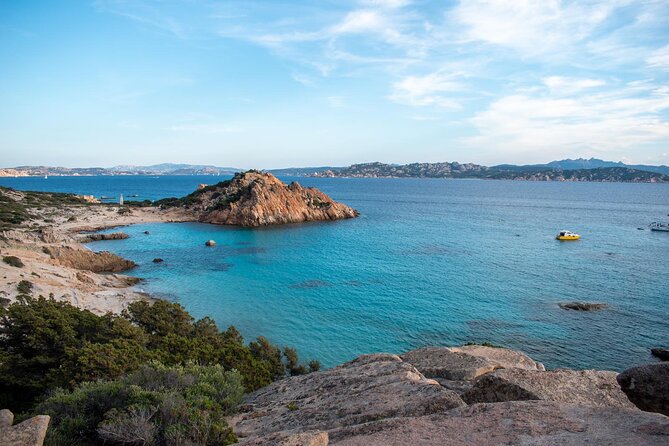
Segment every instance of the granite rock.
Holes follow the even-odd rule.
[[[552,371],[536,371],[520,369],[500,369],[476,379],[472,388],[461,396],[468,404],[531,400],[544,400],[600,407],[617,407],[631,409],[636,409],[621,390],[616,381],[617,372],[586,370],[580,371],[568,370],[564,369]]]
[[[478,404],[441,413],[416,417],[398,418],[377,421],[355,426],[341,428],[330,432],[330,445],[337,446],[434,446],[487,446],[510,445],[545,446],[619,445],[656,446],[669,444],[669,419],[661,415],[614,407],[593,407],[547,401],[523,401],[488,404]]]
[[[328,431],[332,429],[360,424],[380,419],[398,417],[417,416],[442,412],[465,404],[457,394],[442,387],[436,381],[426,378],[411,365],[403,361],[397,355],[378,354],[362,356],[343,365],[324,371],[283,379],[253,393],[246,398],[242,413],[229,420],[240,440],[248,441],[284,431]]]
[[[657,412],[669,416],[669,362],[663,362],[661,363],[649,364],[636,367],[626,370],[617,376],[617,380],[623,391],[632,402],[639,408],[644,411]]]

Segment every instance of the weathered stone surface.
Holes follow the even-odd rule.
[[[450,347],[451,351],[464,353],[485,359],[501,368],[515,368],[531,370],[545,370],[544,365],[533,360],[528,356],[522,352],[505,348],[479,345],[466,345],[459,347]]]
[[[428,378],[442,379],[454,381],[470,380],[496,369],[498,365],[480,357],[461,352],[456,352],[446,347],[426,347],[408,352],[402,355],[402,359],[417,368],[422,374]]]
[[[618,375],[617,380],[623,391],[632,402],[639,408],[645,411],[656,412],[669,416],[669,362],[638,366],[627,370]]]
[[[651,351],[652,355],[664,361],[669,361],[669,348],[652,348]]]
[[[434,446],[478,446],[519,445],[547,446],[618,445],[653,446],[669,444],[669,419],[661,415],[620,408],[583,406],[545,401],[526,401],[489,404],[481,404],[455,409],[445,413],[414,417],[385,420],[330,431],[330,445],[343,446]]]
[[[441,412],[464,404],[457,394],[442,387],[436,381],[427,379],[412,366],[395,355],[379,354],[362,356],[353,361],[325,371],[283,379],[255,392],[248,396],[242,413],[229,421],[240,439],[264,437],[282,431],[302,431],[315,430],[324,431],[385,418],[415,416]]]
[[[562,303],[558,304],[560,308],[567,310],[584,311],[588,311],[599,310],[607,307],[607,304],[601,303],[572,302]]]
[[[23,422],[13,426],[11,424],[13,420],[13,414],[7,409],[0,411],[0,443],[4,446],[41,446],[44,440],[50,419],[48,415],[41,415],[33,417]]]
[[[356,217],[359,213],[351,208],[335,201],[325,194],[314,188],[305,188],[294,182],[287,186],[271,174],[253,171],[238,174],[231,180],[200,189],[187,197],[188,201],[187,208],[198,216],[199,220],[208,223],[253,227],[300,222],[333,220]]]
[[[138,266],[133,262],[125,259],[115,254],[105,251],[97,253],[86,249],[79,249],[68,246],[57,247],[51,246],[45,249],[51,257],[60,265],[77,269],[90,271],[98,273],[101,272],[121,272]]]
[[[2,428],[11,426],[13,423],[14,416],[12,412],[7,409],[3,409],[1,410],[0,411],[0,429]]]
[[[328,446],[329,442],[329,437],[327,432],[317,431],[311,431],[307,432],[297,433],[281,432],[272,434],[263,437],[244,440],[238,443],[238,446],[264,446],[268,445],[283,446]]]
[[[110,240],[120,240],[129,238],[128,234],[121,232],[117,232],[113,233],[105,233],[87,234],[79,238],[79,243],[87,243],[95,241]]]
[[[544,371],[535,371],[519,369],[500,369],[476,379],[473,387],[463,395],[463,399],[469,404],[502,402],[507,401],[544,400],[601,407],[618,407],[631,409],[635,408],[616,383],[616,372],[590,370],[580,371],[566,370]]]

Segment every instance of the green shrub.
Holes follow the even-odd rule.
[[[225,370],[237,370],[247,391],[255,390],[289,374],[304,373],[306,368],[300,365],[295,350],[288,348],[283,353],[262,336],[248,345],[233,326],[222,333],[211,318],[206,318],[196,321],[178,304],[165,301],[132,303],[122,315],[98,316],[92,313],[55,300],[21,295],[16,302],[0,310],[0,406],[18,412],[29,409],[48,389],[58,388],[72,389],[82,382],[101,380],[114,380],[138,369],[147,362],[156,360],[168,366],[177,366],[193,362],[204,365],[220,365]]]
[[[17,290],[19,294],[24,295],[31,295],[33,286],[32,282],[26,280],[22,280],[18,283],[17,288]]]
[[[227,371],[220,365],[201,366],[190,363],[184,366],[167,366],[153,362],[143,366],[133,373],[113,381],[100,381],[81,384],[71,391],[58,390],[36,407],[35,413],[43,413],[52,416],[50,429],[47,434],[46,444],[58,444],[66,440],[73,445],[116,444],[142,444],[165,445],[189,444],[206,445],[224,445],[236,442],[234,434],[225,421],[225,417],[233,412],[242,399],[244,391],[241,375],[236,371]]]
[[[3,258],[3,262],[9,265],[14,267],[21,268],[25,265],[24,264],[21,260],[21,259],[15,256],[4,256]]]

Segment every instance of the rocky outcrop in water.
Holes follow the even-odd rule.
[[[549,371],[523,353],[507,349],[475,345],[460,347],[431,347],[414,350],[400,356],[387,354],[367,355],[333,369],[281,380],[248,396],[240,414],[229,420],[240,440],[240,446],[263,445],[319,446],[332,445],[365,446],[444,445],[448,446],[517,444],[546,445],[619,444],[654,445],[667,443],[669,436],[669,417],[640,411],[630,403],[617,384],[615,372],[557,370]]]
[[[665,348],[652,348],[651,351],[652,355],[658,358],[663,361],[669,361],[669,349]]]
[[[627,370],[618,375],[617,380],[623,390],[628,397],[636,406],[645,411],[657,412],[669,416],[669,362],[650,364],[635,367]]]
[[[129,238],[128,234],[121,232],[116,232],[114,233],[105,233],[89,234],[82,236],[79,240],[80,243],[87,243],[96,241],[111,240],[120,240]]]
[[[115,254],[105,251],[97,253],[86,249],[79,249],[67,246],[57,247],[52,246],[44,249],[58,264],[67,267],[99,273],[102,272],[121,272],[138,266],[133,262],[123,258]]]
[[[199,189],[193,193],[181,199],[166,199],[156,203],[162,206],[183,206],[195,214],[199,221],[213,224],[234,225],[253,227],[302,222],[336,220],[356,217],[358,212],[343,204],[336,202],[318,189],[301,187],[296,181],[287,186],[271,174],[254,171],[236,174],[233,179]]]

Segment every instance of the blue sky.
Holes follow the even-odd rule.
[[[399,0],[245,1],[147,0],[51,1],[0,1],[0,166],[32,164],[79,166],[181,162],[260,168],[346,164],[371,161],[399,163],[453,161],[487,164],[544,162],[567,157],[594,157],[638,163],[669,164],[669,1],[596,1],[518,0],[420,1]]]

